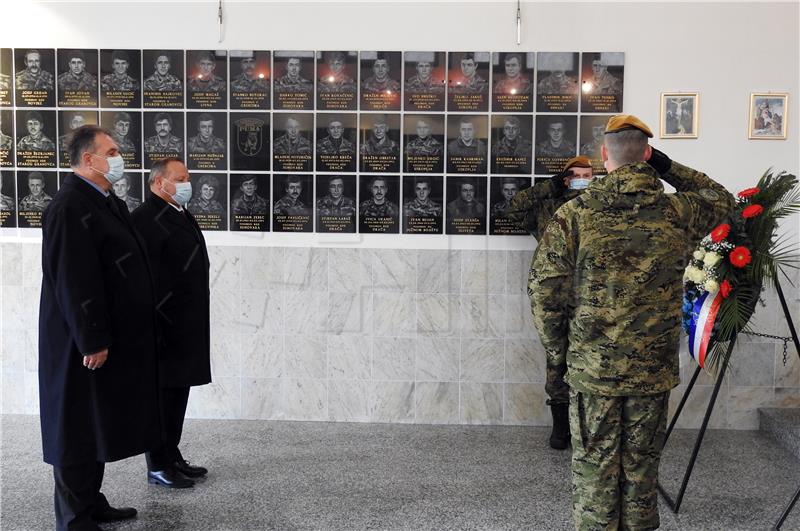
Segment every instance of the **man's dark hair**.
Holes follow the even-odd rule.
[[[167,158],[160,159],[153,163],[150,170],[148,181],[148,185],[152,185],[154,182],[156,177],[160,176],[166,172],[167,167],[169,163],[174,162],[179,162],[184,163],[181,159],[174,157],[165,157]]]
[[[389,182],[386,177],[380,176],[375,176],[369,181],[369,185],[370,189],[377,181],[383,181],[385,184],[388,190],[389,186]]]
[[[284,180],[284,188],[287,189],[290,183],[299,183],[302,187],[303,185],[303,180],[301,176],[299,175],[288,175]]]
[[[523,64],[522,57],[520,54],[516,53],[509,53],[505,55],[504,59],[504,63],[509,61],[513,59],[517,59],[518,62],[521,67]]]
[[[171,129],[173,126],[173,122],[171,116],[167,113],[163,113],[163,112],[155,115],[153,122],[153,125],[157,124],[158,122],[163,120],[167,120]]]
[[[114,124],[118,123],[119,122],[128,122],[128,123],[132,122],[132,120],[130,114],[126,112],[122,111],[123,112],[118,112],[114,115],[113,120]]]
[[[25,116],[25,122],[34,120],[39,122],[40,124],[44,123],[42,115],[39,111],[28,111]]]
[[[415,177],[414,180],[414,188],[418,185],[423,183],[428,185],[429,189],[432,188],[432,180],[430,177],[426,177],[420,176],[422,177]]]
[[[67,59],[70,60],[74,58],[75,58],[79,59],[85,63],[86,63],[85,56],[82,50],[78,49],[73,49],[68,51],[67,55]]]
[[[625,165],[643,161],[645,150],[648,144],[648,138],[642,131],[635,129],[624,130],[614,133],[607,133],[605,136],[605,145],[608,152],[609,158],[619,165]]]
[[[554,125],[559,123],[563,125],[566,130],[567,125],[566,120],[564,117],[551,117],[547,122],[547,127],[549,128]]]
[[[199,64],[202,60],[207,60],[215,63],[215,59],[211,52],[205,51],[201,51],[196,57],[195,62]]]
[[[28,178],[28,182],[29,182],[33,179],[37,179],[42,181],[43,183],[44,181],[44,177],[42,173],[38,171],[34,171],[29,173]]]
[[[95,139],[100,134],[104,134],[112,137],[111,132],[104,128],[93,124],[84,125],[74,130],[69,134],[67,147],[71,167],[75,168],[79,166],[83,152],[93,152],[95,148]]]
[[[467,60],[472,60],[473,62],[477,62],[475,58],[475,56],[473,52],[466,52],[468,53],[464,53],[461,59],[462,61]]]
[[[214,122],[214,119],[211,114],[207,113],[202,113],[197,117],[196,122],[196,127],[199,128],[201,122],[209,121]]]
[[[124,61],[130,63],[129,57],[126,51],[122,50],[115,50],[112,52],[111,61],[118,60]]]
[[[209,174],[205,174],[200,177],[198,181],[198,192],[201,187],[207,184],[215,189],[215,196],[217,191],[219,188],[219,180],[216,176]]]
[[[166,57],[169,62],[171,66],[173,62],[171,54],[167,51],[163,50],[160,51],[157,51],[154,56],[153,62],[155,66],[156,65],[158,61],[159,57]]]

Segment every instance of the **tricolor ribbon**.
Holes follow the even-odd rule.
[[[713,294],[706,292],[696,300],[692,312],[692,318],[689,333],[689,350],[691,355],[700,367],[704,367],[713,328],[723,297],[719,291]]]

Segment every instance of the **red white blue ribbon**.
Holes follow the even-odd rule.
[[[692,357],[697,362],[700,367],[704,367],[714,325],[723,297],[719,291],[713,294],[707,292],[696,300],[692,313],[692,321],[690,325],[689,342],[689,350]]]

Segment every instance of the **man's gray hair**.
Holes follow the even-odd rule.
[[[153,164],[150,171],[148,180],[148,184],[151,185],[155,182],[156,177],[162,176],[166,172],[168,164],[171,162],[182,162],[182,160],[178,158],[172,157],[168,157],[166,158],[160,159]]]
[[[605,136],[605,145],[608,152],[608,157],[614,162],[620,165],[625,165],[644,161],[646,148],[648,144],[648,138],[643,132],[634,129],[620,131],[615,133],[607,133]]]

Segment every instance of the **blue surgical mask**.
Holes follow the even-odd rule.
[[[125,166],[123,157],[119,154],[111,157],[100,157],[102,156],[91,154],[94,156],[105,158],[109,166],[108,172],[104,173],[96,169],[95,170],[102,174],[111,184],[113,184],[119,181],[123,178]]]
[[[188,203],[191,199],[192,195],[192,189],[191,182],[181,182],[179,183],[174,183],[176,190],[175,194],[171,196],[174,201],[179,205],[184,205]]]
[[[575,190],[581,190],[586,189],[589,185],[591,179],[581,178],[572,178],[569,185],[569,188]]]

